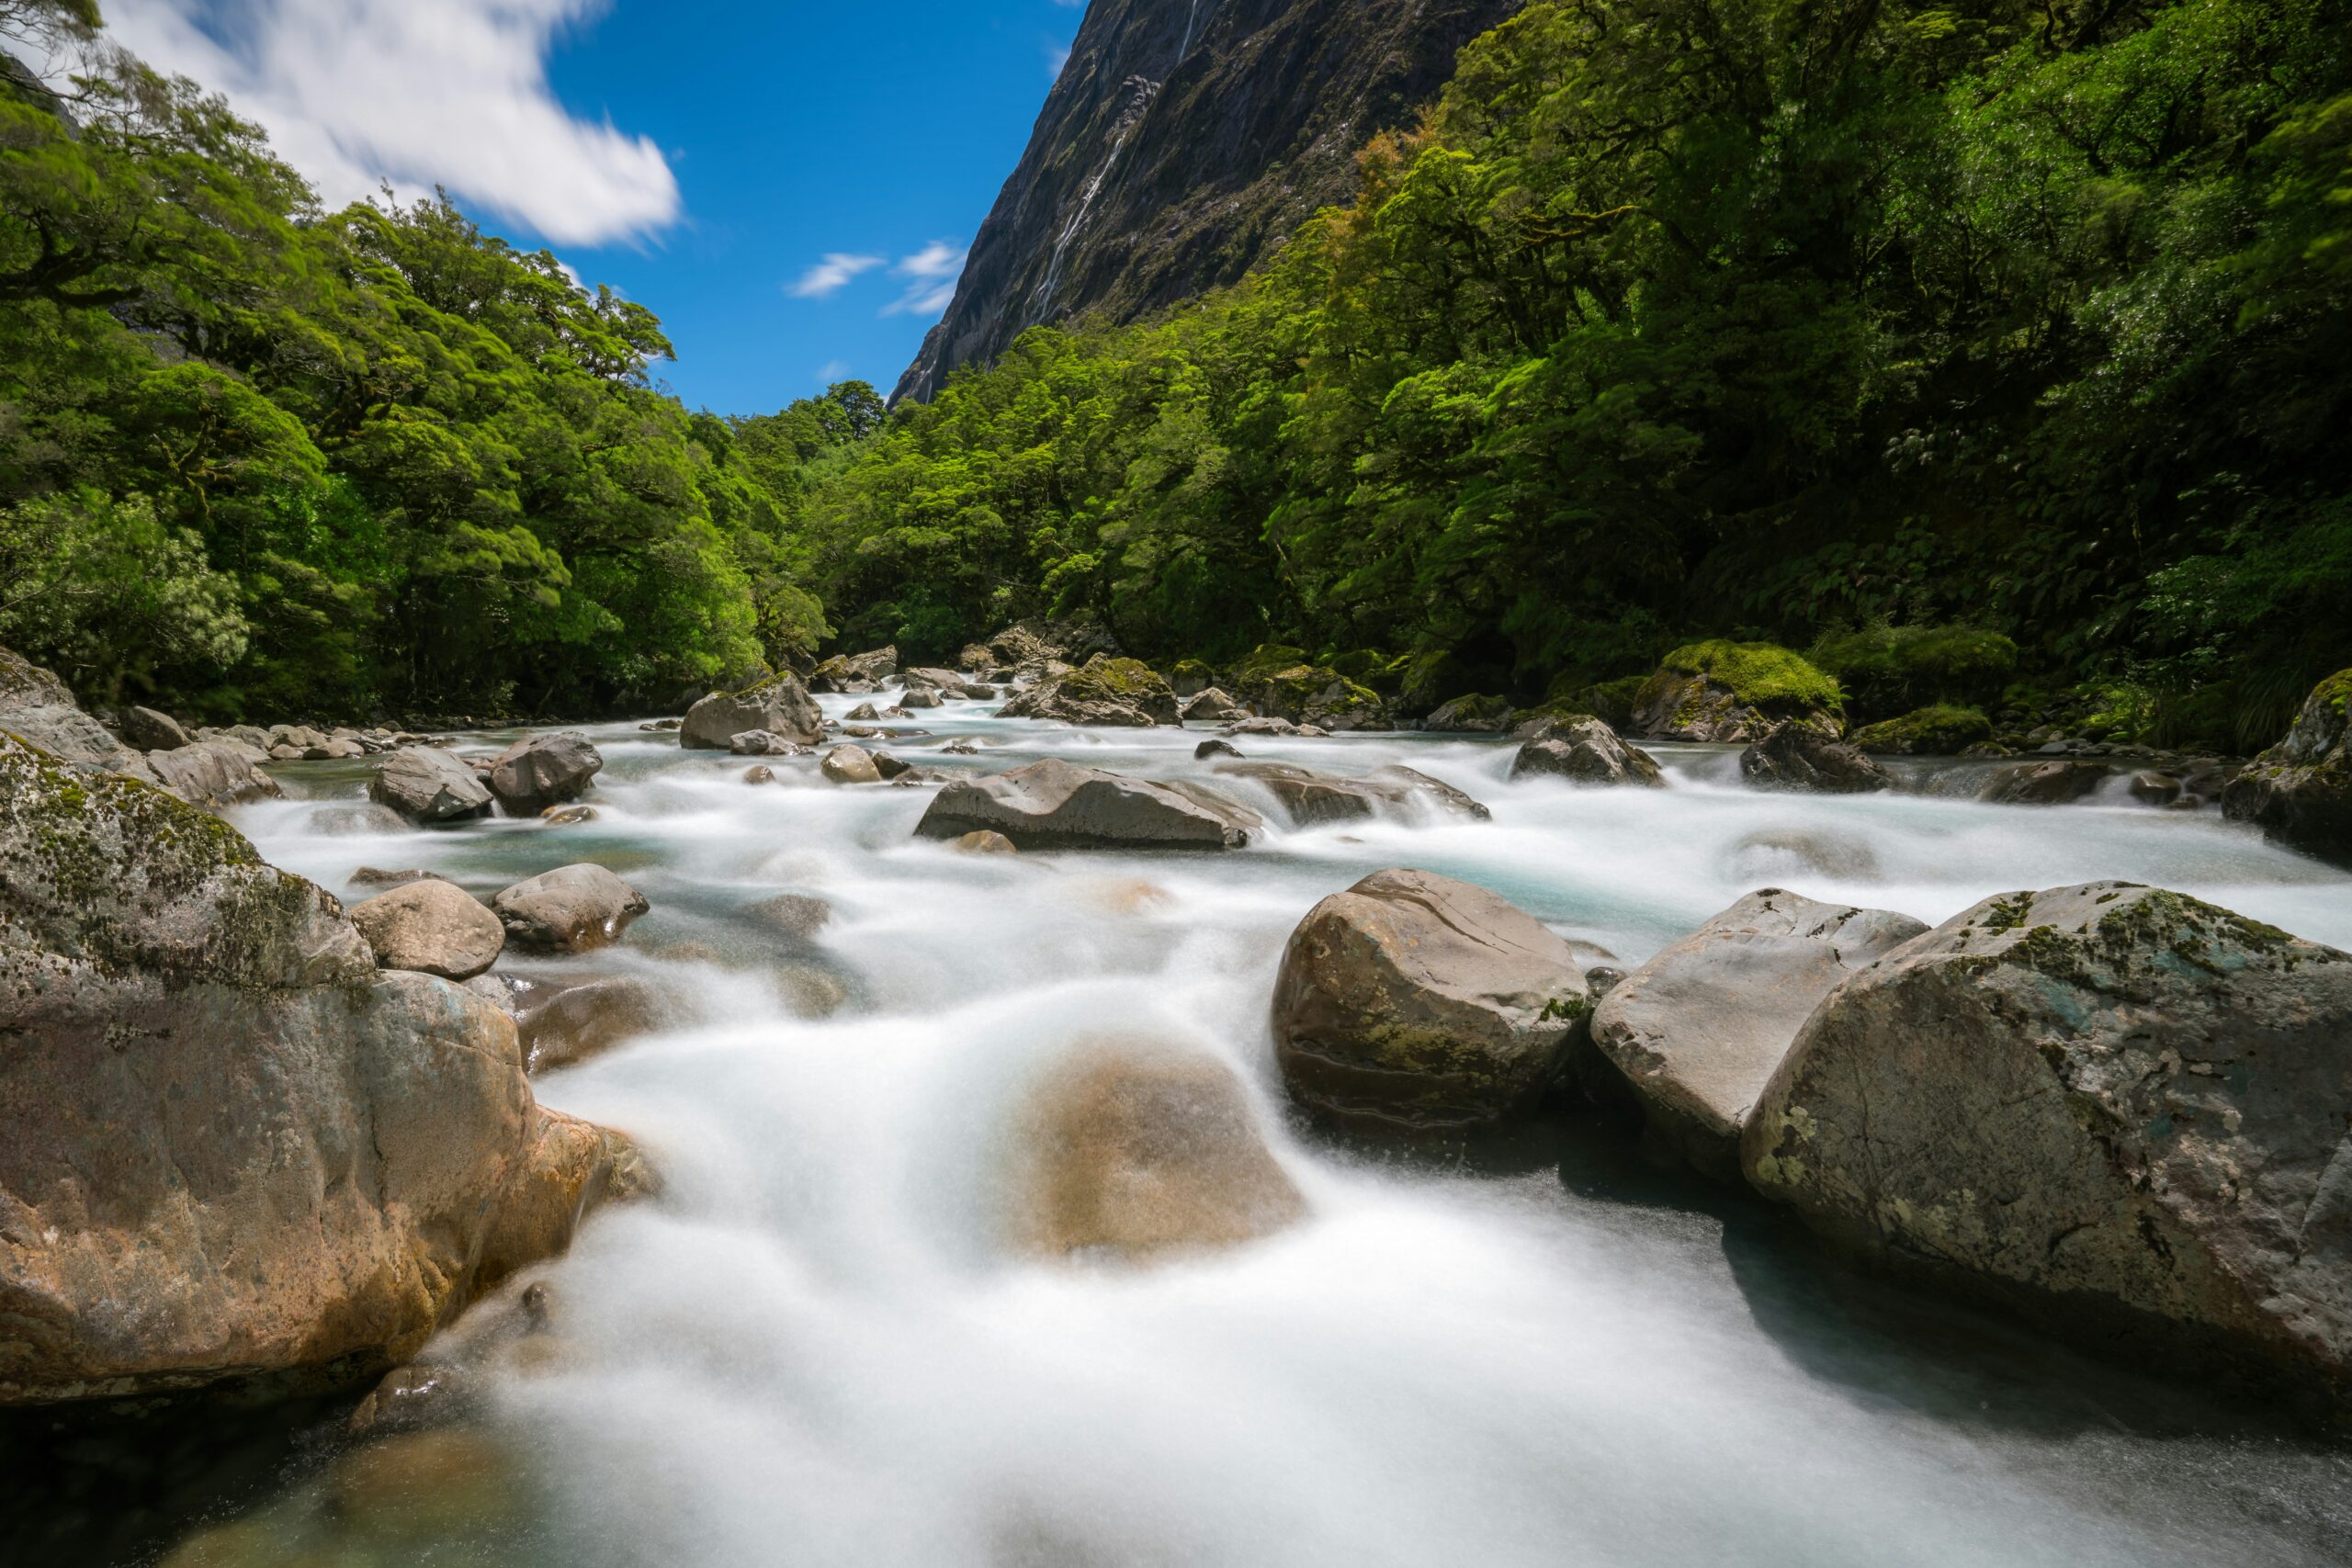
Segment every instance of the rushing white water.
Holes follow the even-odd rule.
[[[1481,882],[1630,965],[1760,885],[1945,918],[1990,893],[2115,875],[2182,888],[2313,938],[2352,947],[2352,880],[2215,819],[2130,807],[2002,808],[1918,794],[1832,800],[1743,792],[1721,750],[1663,748],[1675,784],[1664,793],[1508,783],[1509,746],[1404,737],[1240,742],[1250,755],[1355,773],[1403,760],[1488,802],[1494,822],[1282,831],[1231,856],[965,855],[910,837],[927,790],[829,787],[802,761],[775,787],[743,784],[744,765],[618,727],[594,732],[608,761],[594,825],[492,823],[440,834],[351,832],[360,774],[317,771],[322,794],[240,814],[267,857],[337,888],[359,864],[435,868],[481,891],[578,859],[611,864],[653,902],[621,951],[572,963],[689,976],[701,1021],[540,1081],[544,1100],[635,1134],[666,1175],[659,1201],[598,1216],[551,1278],[569,1359],[499,1389],[496,1417],[538,1487],[531,1561],[575,1564],[1204,1565],[2135,1564],[2345,1562],[2352,1484],[2343,1456],[2165,1404],[2160,1390],[1896,1292],[1831,1286],[1761,1209],[1589,1154],[1572,1124],[1554,1147],[1481,1170],[1369,1158],[1294,1133],[1274,1092],[1265,1010],[1284,936],[1315,900],[1382,866],[1414,865]],[[1001,1158],[1012,1106],[1055,1055],[1105,1033],[1179,1040],[1222,1055],[1252,1084],[1270,1139],[1312,1210],[1306,1224],[1253,1247],[1144,1271],[1019,1262],[997,1246]],[[1069,732],[953,704],[895,750],[922,764],[996,770],[1050,754],[1152,777],[1210,777],[1193,732]],[[786,891],[830,900],[831,926],[788,952],[745,911]],[[829,1020],[799,1016],[791,965],[830,972],[851,999]],[[982,741],[977,759],[936,754],[956,734]]]

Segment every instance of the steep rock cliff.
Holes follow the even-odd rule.
[[[1353,194],[1353,152],[1375,132],[1405,122],[1444,85],[1461,46],[1517,11],[1521,0],[1093,0],[1065,69],[1048,98],[1028,149],[977,239],[955,301],[899,386],[898,396],[928,399],[955,367],[989,361],[1029,326],[1094,312],[1121,322],[1242,276],[1314,211]]]

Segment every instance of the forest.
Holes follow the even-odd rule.
[[[2063,704],[2099,733],[2243,750],[2274,739],[2311,686],[2352,651],[2352,6],[2344,0],[2094,0],[1932,6],[1898,0],[1542,0],[1463,52],[1455,79],[1417,127],[1363,148],[1360,199],[1317,217],[1248,281],[1140,324],[1040,327],[928,403],[889,410],[862,383],[757,419],[689,412],[652,379],[670,348],[653,314],[481,232],[445,201],[325,210],[221,102],[114,54],[62,89],[12,72],[0,125],[0,641],[57,666],[96,700],[161,700],[218,718],[425,710],[560,716],[651,705],[839,646],[939,658],[1018,617],[1089,616],[1143,659],[1228,664],[1281,643],[1367,671],[1419,671],[1425,698],[1494,691],[1531,704],[1637,673],[1697,638],[1778,642],[1894,701]],[[0,0],[0,27],[88,30],[88,0]]]

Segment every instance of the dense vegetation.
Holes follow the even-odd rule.
[[[0,639],[62,664],[96,697],[152,694],[220,715],[508,705],[550,712],[652,699],[839,640],[939,658],[1014,617],[1089,614],[1146,658],[1228,663],[1262,644],[1294,645],[1363,671],[1408,656],[1452,685],[1534,699],[1594,688],[1707,637],[1808,648],[1872,718],[1930,702],[2059,701],[2154,738],[2242,744],[2273,739],[2308,686],[2352,655],[2352,0],[1542,0],[1474,46],[1422,127],[1365,149],[1362,200],[1312,221],[1261,276],[1140,327],[1032,331],[1000,362],[890,417],[856,384],[766,419],[691,414],[647,379],[669,348],[650,313],[481,234],[445,203],[319,212],[306,186],[218,103],[107,56],[61,99],[17,71],[0,113]],[[0,0],[0,32],[88,30],[88,0]]]
[[[1004,360],[892,423],[820,496],[809,517],[828,598],[852,637],[939,651],[1013,614],[1090,611],[1147,657],[1228,659],[1260,642],[1455,654],[1463,682],[1533,697],[1641,670],[1693,636],[1779,640],[1901,705],[1951,696],[1986,702],[2018,676],[2119,728],[2226,744],[2272,739],[2312,681],[2352,660],[2352,11],[2342,0],[1927,4],[1907,0],[1564,0],[1538,5],[1475,45],[1421,130],[1367,149],[1362,201],[1314,221],[1264,276],[1158,323],[1122,331],[1034,331]]]
[[[656,696],[808,653],[829,631],[794,568],[796,527],[811,464],[871,431],[883,411],[870,389],[853,386],[772,418],[730,423],[686,411],[647,381],[670,347],[645,307],[575,285],[551,255],[518,254],[440,201],[320,211],[308,186],[219,102],[106,51],[60,90],[12,68],[0,103],[0,641],[57,666],[93,702],[150,696],[219,716],[359,714],[376,707],[563,710]],[[96,14],[87,0],[0,0],[0,41],[89,38]]]

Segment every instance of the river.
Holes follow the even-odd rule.
[[[584,971],[660,975],[683,995],[673,1028],[538,1082],[542,1100],[634,1134],[664,1173],[658,1201],[599,1214],[548,1278],[561,1325],[562,1358],[496,1386],[491,1425],[528,1481],[523,1517],[437,1523],[398,1550],[301,1561],[970,1568],[1123,1565],[1572,1568],[2352,1563],[2352,1457],[2142,1369],[2097,1364],[1992,1318],[1832,1269],[1761,1203],[1645,1165],[1617,1133],[1578,1117],[1468,1148],[1398,1156],[1310,1135],[1285,1121],[1265,1014],[1284,938],[1315,901],[1384,866],[1416,866],[1484,884],[1627,968],[1760,886],[1943,919],[1991,893],[2115,877],[2177,887],[2313,939],[2352,948],[2352,880],[2219,819],[2113,802],[2050,808],[1984,806],[1945,790],[1826,799],[1746,792],[1724,749],[1657,747],[1673,785],[1662,792],[1510,782],[1508,743],[1409,736],[1240,740],[1249,756],[1353,773],[1404,761],[1489,804],[1494,820],[1280,830],[1232,855],[968,855],[911,838],[928,790],[827,785],[810,760],[775,762],[779,784],[747,784],[746,766],[624,725],[590,730],[606,760],[592,824],[385,833],[360,809],[365,771],[326,763],[283,770],[296,797],[235,814],[267,859],[339,890],[359,865],[435,870],[482,894],[561,863],[595,860],[624,874],[653,905],[617,950],[566,962]],[[1106,1035],[1168,1040],[1217,1053],[1242,1074],[1309,1219],[1257,1245],[1146,1270],[1016,1261],[1000,1244],[1005,1137],[1023,1088],[1059,1054]],[[1049,754],[1140,776],[1213,778],[1194,731],[1074,731],[952,703],[892,749],[921,765],[996,771]],[[811,938],[779,933],[753,908],[787,892],[827,900],[832,920]],[[314,1483],[297,1462],[256,1517],[295,1532]],[[1958,765],[1908,764],[1928,784]]]

